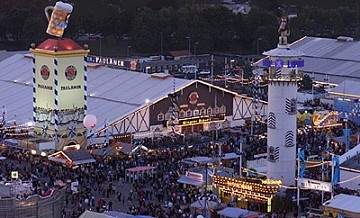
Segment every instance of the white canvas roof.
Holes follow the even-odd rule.
[[[323,204],[324,206],[332,208],[346,211],[356,213],[360,213],[360,197],[351,195],[344,194],[340,194],[338,195],[337,195],[332,199],[328,201]]]
[[[312,37],[306,36],[292,43],[289,48],[303,53],[302,59],[303,59],[305,64],[302,70],[306,72],[324,75],[328,75],[331,82],[339,83],[343,80],[347,78],[355,78],[360,81],[360,56],[359,52],[360,46],[360,41],[349,41],[327,38]],[[260,60],[254,64],[261,67],[263,62]],[[330,77],[333,76],[343,77],[344,79],[334,78]]]
[[[360,81],[346,80],[345,80],[336,87],[332,89],[329,93],[332,94],[342,95],[347,96],[360,98]],[[359,69],[360,71],[360,68]]]
[[[229,207],[227,207],[222,210],[218,211],[217,213],[222,216],[232,218],[237,218],[244,217],[253,216],[257,214],[258,213],[247,210],[239,208]]]
[[[173,91],[174,85],[174,80],[172,77],[162,78],[157,78],[148,74],[104,67],[88,68],[88,113],[93,114],[97,117],[99,129],[101,128],[106,120],[108,122],[114,121],[143,106],[148,98],[149,102],[154,102],[166,96]],[[31,58],[23,56],[25,54],[16,54],[7,58],[0,62],[0,108],[5,105],[7,113],[7,121],[16,120],[17,124],[24,123],[32,120],[32,68],[33,66]],[[189,85],[194,81],[175,78],[175,89],[178,90],[185,86]]]

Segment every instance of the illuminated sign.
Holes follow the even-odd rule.
[[[200,124],[208,123],[214,121],[223,121],[225,119],[224,115],[223,115],[219,114],[221,115],[211,117],[205,116],[207,117],[198,117],[186,119],[180,119],[179,121],[179,125],[184,126],[186,126]]]
[[[190,125],[201,124],[210,122],[212,120],[209,118],[194,118],[196,119],[180,120],[179,121],[179,125],[181,125],[185,126]]]
[[[199,96],[197,92],[191,92],[189,95],[188,99],[189,103],[193,105],[196,104],[199,98]]]
[[[299,178],[299,188],[304,189],[309,189],[323,191],[328,192],[332,192],[332,187],[331,183],[315,180],[303,178]]]
[[[288,60],[286,61],[281,59],[277,59],[274,61],[267,58],[262,60],[262,65],[265,67],[271,67],[280,68],[284,67],[291,68],[295,68],[304,67],[304,60],[300,59],[294,60]]]
[[[14,179],[18,179],[19,173],[18,175],[18,171],[11,171],[11,178]]]
[[[218,176],[213,176],[213,185],[217,187],[221,192],[229,194],[233,196],[244,198],[251,200],[258,201],[265,203],[268,203],[268,200],[272,198],[279,190],[282,183],[281,180],[275,180],[265,179],[265,180],[249,178],[234,178]]]
[[[86,62],[102,64],[113,66],[124,67],[125,65],[125,64],[124,60],[122,60],[114,58],[105,57],[91,56],[87,56],[86,60],[88,61]]]

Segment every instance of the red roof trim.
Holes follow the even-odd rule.
[[[37,46],[37,49],[45,50],[50,51],[55,51],[53,52],[60,51],[69,51],[84,50],[82,47],[72,40],[67,38],[63,39],[48,39],[43,42]]]

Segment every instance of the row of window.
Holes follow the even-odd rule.
[[[189,109],[185,111],[184,110],[180,110],[179,114],[179,118],[187,118],[199,116],[204,116],[209,115],[209,116],[213,115],[224,114],[226,113],[226,108],[224,105],[220,107],[210,108],[212,107],[206,108],[208,109],[203,108],[199,110],[198,109],[194,110],[191,110]],[[169,112],[165,113],[166,114],[160,113],[158,114],[157,119],[159,121],[170,120],[172,113],[170,109]]]

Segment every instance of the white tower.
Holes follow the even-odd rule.
[[[83,121],[87,108],[87,68],[84,59],[89,51],[81,47],[72,40],[64,38],[65,39],[47,39],[36,47],[30,50],[34,54],[33,61],[34,65],[33,72],[33,120],[35,123],[35,127],[34,131],[36,136],[48,140],[54,140],[56,145],[56,150],[62,150],[63,147],[70,144],[86,145],[85,129],[83,125]]]
[[[296,117],[297,113],[296,104],[297,90],[298,72],[298,68],[303,67],[302,53],[289,48],[287,41],[288,32],[287,27],[286,20],[282,19],[281,25],[279,29],[280,34],[278,48],[262,53],[269,57],[263,61],[263,65],[269,68],[268,104],[268,118],[267,137],[268,155],[267,178],[281,179],[284,185],[294,185],[295,181],[296,167]]]

